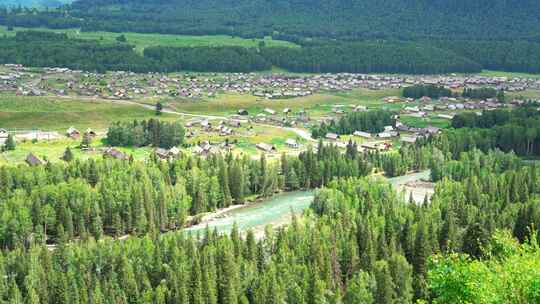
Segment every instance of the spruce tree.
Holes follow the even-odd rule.
[[[389,267],[387,262],[382,260],[375,263],[375,277],[377,284],[376,290],[375,303],[379,304],[383,304],[392,303],[396,297],[394,290],[394,283],[393,283]]]
[[[7,151],[12,151],[16,149],[16,144],[14,138],[11,134],[9,134],[4,144],[4,149]]]
[[[63,160],[67,162],[71,162],[74,158],[74,156],[70,148],[68,147],[67,147],[63,154],[62,159]]]

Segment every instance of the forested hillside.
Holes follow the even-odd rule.
[[[321,37],[365,39],[412,39],[426,37],[473,39],[483,38],[490,39],[539,38],[540,26],[536,18],[540,13],[540,2],[532,0],[480,0],[476,1],[458,0],[394,0],[388,1],[366,0],[361,1],[339,0],[280,0],[276,1],[258,0],[232,0],[226,1],[204,0],[199,1],[185,0],[159,1],[139,0],[81,0],[74,3],[71,15],[86,19],[85,28],[93,30],[134,31],[180,33],[226,33],[248,36],[270,35],[276,32],[304,37]]]
[[[231,46],[213,47],[163,47],[159,46],[146,48],[143,55],[136,53],[133,46],[128,43],[109,43],[96,40],[69,39],[66,34],[37,31],[20,31],[13,37],[0,38],[0,63],[17,63],[27,66],[50,67],[62,67],[103,72],[110,70],[127,70],[137,72],[209,71],[226,72],[245,72],[267,70],[274,66],[299,72],[351,72],[358,73],[381,72],[408,73],[415,74],[424,73],[479,72],[481,66],[461,56],[430,47],[419,47],[411,44],[363,43],[307,46],[303,48],[270,47],[248,48]]]
[[[483,0],[479,1],[419,0],[360,1],[340,0],[327,1],[285,0],[274,1],[260,0],[199,1],[183,0],[162,1],[134,0],[80,0],[56,10],[0,9],[0,25],[25,27],[80,28],[84,31],[133,32],[196,35],[214,35],[218,34],[252,38],[271,36],[275,39],[291,41],[304,46],[298,49],[270,48],[263,50],[264,61],[249,50],[214,50],[186,48],[156,48],[147,52],[148,56],[159,60],[164,71],[192,69],[198,71],[252,71],[269,68],[271,64],[297,72],[355,72],[359,73],[380,72],[419,74],[423,73],[476,72],[483,68],[534,73],[540,72],[540,22],[536,19],[540,12],[540,2],[532,0]],[[243,62],[244,66],[215,63],[223,57]],[[204,63],[197,59],[198,53],[211,61]],[[180,60],[173,68],[169,56]],[[118,62],[117,66],[131,67],[132,63]]]

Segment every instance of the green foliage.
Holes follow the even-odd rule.
[[[216,47],[204,47],[185,47],[181,48],[165,47],[152,47],[144,49],[144,57],[155,62],[155,67],[163,71],[205,71],[228,72],[245,72],[265,70],[269,70],[271,67],[270,63],[263,57],[259,53],[256,49],[230,46]]]
[[[301,48],[284,48],[270,47],[262,49],[261,55],[274,65],[295,72],[326,73],[346,72],[355,73],[397,73],[420,74],[431,74],[455,72],[477,72],[482,68],[478,64],[466,58],[426,44],[410,43],[370,42],[346,42],[327,41],[312,45],[305,45]]]
[[[126,35],[121,34],[123,35],[118,36],[116,39],[117,43],[118,42],[124,43],[128,41],[127,40],[125,36]]]
[[[117,33],[131,32],[194,35],[217,35],[260,39],[270,36],[276,39],[291,41],[303,45],[301,49],[276,48],[259,45],[260,54],[254,50],[199,48],[169,49],[158,46],[156,52],[175,56],[183,62],[180,67],[165,56],[157,56],[169,67],[162,67],[165,71],[184,69],[189,66],[198,71],[239,71],[267,69],[270,63],[296,72],[358,72],[425,73],[478,72],[481,68],[535,73],[540,72],[540,46],[538,34],[540,30],[536,17],[540,12],[540,5],[534,0],[522,0],[519,5],[503,0],[469,2],[465,0],[451,1],[385,1],[367,0],[360,3],[346,0],[287,1],[239,0],[218,3],[208,0],[187,3],[182,0],[164,1],[130,0],[96,1],[79,1],[57,10],[34,10],[18,8],[0,10],[0,24],[8,26],[59,29],[81,28],[83,32],[96,32],[103,31]],[[51,43],[43,47],[59,52],[58,56],[40,49],[34,44],[32,55],[39,53],[55,59],[51,62],[41,58],[24,59],[13,55],[20,63],[69,65],[92,69],[116,69],[146,71],[161,71],[155,63],[134,55],[124,43],[114,46],[110,52],[116,58],[115,62],[108,62],[99,47],[72,43],[63,50]],[[59,59],[75,51],[84,54],[75,60],[65,61]],[[5,44],[11,52],[25,47]],[[93,49],[94,63],[88,61],[89,49]],[[226,59],[220,65],[219,56]],[[211,58],[208,64],[201,58]]]
[[[453,254],[445,256],[435,256],[431,261],[429,276],[434,303],[537,303],[540,299],[540,277],[538,271],[540,264],[540,250],[537,245],[524,244],[520,246],[506,234],[499,234],[494,237],[493,246],[506,249],[491,254],[486,252],[491,258],[484,260],[474,260],[460,254]]]
[[[413,86],[407,87],[402,90],[402,96],[408,98],[418,99],[422,97],[428,97],[437,99],[441,97],[452,97],[452,91],[441,86],[431,85],[415,85]]]
[[[110,145],[117,146],[138,146],[136,147],[151,145],[155,147],[167,148],[182,145],[184,140],[184,128],[179,122],[171,123],[165,122],[154,119],[148,119],[150,120],[136,121],[138,120],[128,123],[118,122],[109,127],[107,134],[107,141]]]
[[[67,147],[62,157],[63,160],[67,162],[73,161],[74,157],[73,153],[69,147]]]
[[[163,106],[161,102],[157,102],[155,106],[155,108],[156,116],[160,116],[162,114]]]
[[[465,88],[462,94],[463,97],[475,99],[484,99],[493,98],[497,96],[499,92],[496,89],[492,88]],[[502,89],[501,92],[503,92]]]
[[[471,148],[476,147],[484,151],[497,148],[507,152],[513,151],[519,155],[538,155],[540,144],[540,118],[539,113],[534,106],[526,106],[517,110],[513,111],[504,110],[484,111],[481,116],[471,113],[464,113],[456,115],[452,121],[452,127],[459,129],[446,133],[448,142],[453,146],[450,150],[455,154]]]
[[[333,120],[328,124],[323,122],[318,126],[312,127],[312,136],[315,138],[325,137],[327,133],[346,134],[352,134],[356,131],[363,131],[373,133],[378,133],[383,131],[385,126],[394,126],[396,120],[392,117],[396,114],[390,111],[382,110],[371,110],[366,112],[350,112],[343,116],[336,122]]]
[[[4,144],[3,149],[3,150],[8,151],[12,151],[16,149],[16,145],[15,140],[12,134],[9,134]]]

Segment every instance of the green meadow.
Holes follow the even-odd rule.
[[[57,29],[35,28],[23,28],[17,27],[12,31],[8,31],[6,26],[0,26],[0,35],[14,36],[17,31],[35,30],[62,33],[66,33],[71,38],[94,40],[101,40],[105,42],[116,42],[116,38],[121,35],[125,36],[128,43],[134,45],[136,50],[141,53],[145,48],[155,46],[183,47],[204,46],[230,46],[257,47],[263,40],[266,46],[299,47],[298,45],[287,41],[275,40],[269,37],[262,39],[248,39],[223,35],[203,36],[178,35],[156,34],[134,33],[129,32],[125,33],[103,32],[83,32],[78,29]]]
[[[135,105],[123,104],[121,102],[68,99],[59,99],[43,97],[0,96],[0,128],[13,129],[39,129],[57,131],[64,131],[71,126],[81,129],[90,127],[99,130],[106,129],[111,122],[123,120],[146,119],[155,117],[155,111]],[[160,118],[173,120],[178,118],[177,116],[165,114]]]

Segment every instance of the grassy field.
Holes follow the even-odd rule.
[[[122,34],[126,37],[128,43],[135,45],[137,51],[142,52],[146,47],[155,46],[185,47],[190,46],[230,46],[257,47],[262,40],[268,46],[299,47],[298,45],[290,42],[278,40],[274,40],[269,37],[264,39],[247,39],[236,37],[222,35],[208,36],[169,35],[161,34],[123,33],[103,32],[82,32],[78,29],[66,29],[54,30],[42,28],[31,28],[33,30],[47,31],[67,33],[69,37],[73,38],[95,40],[102,40],[106,42],[116,42],[116,38]],[[15,35],[16,31],[29,30],[30,28],[14,28],[14,31],[7,31],[6,26],[0,26],[0,35]]]
[[[13,129],[39,129],[55,131],[64,131],[71,126],[81,129],[90,127],[100,131],[106,129],[111,122],[122,120],[145,119],[155,117],[154,111],[135,105],[128,105],[115,102],[101,101],[88,101],[68,99],[61,100],[52,98],[34,97],[0,96],[0,128]],[[177,116],[169,115],[166,114],[161,116],[163,119],[172,120],[177,119]]]
[[[540,99],[540,91],[538,90],[524,90],[526,91],[516,92],[506,92],[505,94],[507,98],[515,98],[522,99],[520,98],[531,99]]]
[[[405,115],[401,115],[399,120],[403,123],[412,127],[420,128],[424,128],[428,126],[431,126],[441,128],[446,128],[450,127],[451,121],[447,119],[440,118],[434,117],[429,117],[421,118],[410,116]]]
[[[102,139],[97,139],[92,142],[92,147],[98,149],[93,152],[84,152],[79,149],[80,140],[73,140],[64,136],[61,139],[46,141],[44,140],[36,142],[28,141],[17,141],[17,145],[15,151],[8,151],[0,154],[0,166],[6,164],[16,164],[25,162],[26,156],[31,153],[52,162],[59,162],[67,147],[69,147],[73,153],[76,159],[101,158],[102,156],[101,152],[99,152],[99,148],[103,148],[107,146]],[[129,148],[121,147],[116,148],[129,155],[131,155],[137,160],[143,160],[148,158],[151,154],[153,150],[151,147]]]
[[[478,75],[481,75],[491,77],[498,77],[519,78],[540,78],[540,74],[521,73],[517,72],[494,71],[490,70],[484,70]]]

